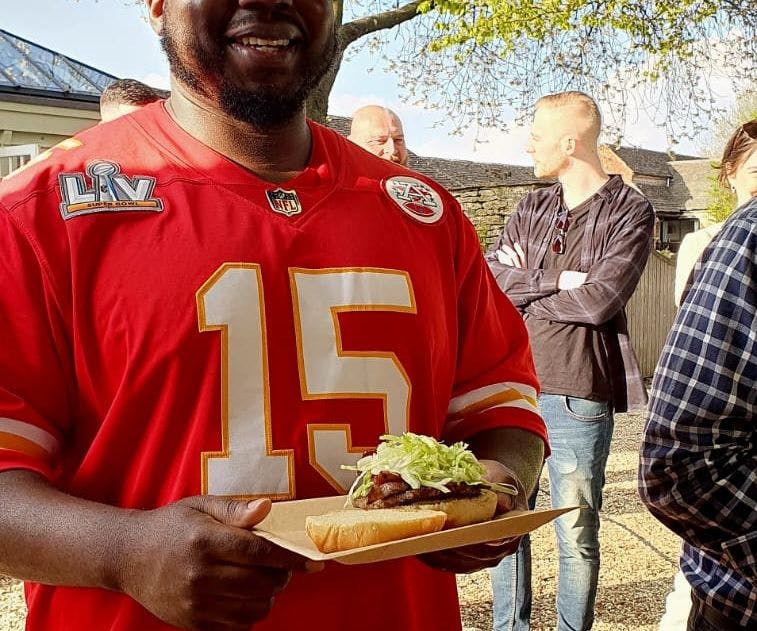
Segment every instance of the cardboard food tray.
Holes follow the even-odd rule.
[[[287,549],[313,560],[333,560],[345,564],[361,564],[387,560],[526,534],[551,521],[560,515],[578,507],[572,507],[550,510],[514,511],[489,521],[370,546],[326,554],[319,551],[305,532],[305,517],[346,508],[346,495],[333,497],[308,499],[274,503],[270,514],[255,528],[255,534]]]

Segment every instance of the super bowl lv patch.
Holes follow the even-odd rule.
[[[60,174],[58,178],[61,197],[60,211],[64,220],[83,215],[105,212],[144,211],[159,212],[163,210],[163,202],[158,198],[151,197],[156,183],[155,178],[146,176],[128,176],[121,173],[121,167],[112,161],[99,160],[88,163],[85,173],[70,173]]]

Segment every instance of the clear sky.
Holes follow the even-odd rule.
[[[130,0],[3,0],[4,5],[0,13],[0,28],[116,76],[135,78],[159,87],[168,87],[168,68],[155,36],[143,16],[142,9]],[[408,145],[415,152],[422,155],[514,164],[529,164],[529,156],[523,151],[529,130],[520,128],[507,133],[495,130],[479,131],[479,143],[475,142],[473,131],[461,136],[450,136],[444,125],[436,127],[441,114],[405,104],[400,99],[392,78],[379,70],[366,75],[366,68],[374,66],[367,52],[362,52],[343,64],[330,100],[330,114],[348,115],[358,107],[370,103],[380,103],[395,110],[403,121]],[[626,144],[660,150],[668,149],[664,134],[643,116],[628,124]],[[683,142],[675,148],[677,152],[697,154],[700,142]]]

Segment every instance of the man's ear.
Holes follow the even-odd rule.
[[[566,155],[573,155],[576,150],[576,139],[571,136],[564,136],[561,142],[562,148]]]
[[[162,31],[163,25],[164,4],[164,0],[145,0],[148,18],[153,29],[156,34],[160,35]]]

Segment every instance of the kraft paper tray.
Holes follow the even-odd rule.
[[[571,507],[547,510],[513,511],[489,521],[375,545],[327,554],[319,551],[305,532],[305,520],[306,516],[322,514],[330,511],[344,509],[346,505],[346,495],[274,503],[270,514],[255,529],[255,534],[285,548],[313,560],[332,560],[345,564],[361,564],[382,561],[499,539],[523,535],[578,507]]]

